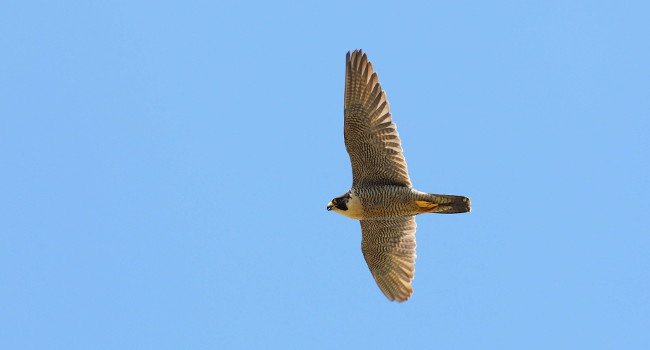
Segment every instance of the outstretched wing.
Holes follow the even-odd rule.
[[[388,299],[402,302],[408,299],[413,291],[411,283],[414,276],[416,252],[416,241],[415,237],[416,225],[415,216],[404,216],[387,219],[377,219],[361,220],[362,236],[362,252],[376,283]]]
[[[395,125],[392,120],[386,95],[379,83],[377,75],[367,57],[361,50],[355,50],[351,55],[348,51],[346,58],[346,73],[344,107],[344,134],[345,144],[351,160],[353,175],[353,186],[362,185],[398,185],[410,187],[411,183],[408,174],[406,162],[403,155],[400,139]]]

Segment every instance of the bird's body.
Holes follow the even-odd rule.
[[[341,214],[350,218],[359,220],[368,219],[378,219],[399,216],[407,216],[433,212],[442,212],[446,213],[467,211],[469,204],[465,197],[444,195],[431,194],[419,191],[409,187],[390,185],[383,185],[379,186],[362,186],[354,187],[342,197],[349,196],[346,205],[348,210],[334,210]]]
[[[371,64],[360,49],[346,55],[346,76],[344,106],[344,134],[345,144],[352,164],[353,184],[349,191],[331,201],[326,208],[351,218],[360,220],[362,232],[362,252],[372,274],[383,293],[391,300],[405,301],[412,295],[411,281],[414,275],[415,254],[415,215],[425,213],[461,213],[470,211],[469,197],[432,194],[415,190],[411,184],[396,127],[392,120],[387,100]]]

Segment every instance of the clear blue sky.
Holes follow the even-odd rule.
[[[319,2],[135,1],[7,1],[0,3],[0,339],[1,349],[626,349],[650,349],[650,7],[647,2],[549,1],[503,1],[448,3]],[[325,210],[326,202],[350,188],[351,172],[342,136],[342,107],[345,52],[359,47],[367,51],[389,97],[415,187],[428,192],[470,195],[474,211],[463,215],[418,217],[418,257],[413,299],[401,304],[388,302],[376,286],[361,255],[359,223]]]

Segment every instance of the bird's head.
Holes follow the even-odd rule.
[[[343,213],[349,209],[347,204],[351,197],[350,192],[345,193],[345,194],[335,198],[330,201],[327,206],[327,210],[330,211],[332,210],[339,213]]]

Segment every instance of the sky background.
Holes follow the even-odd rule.
[[[650,6],[645,2],[552,1],[422,2],[275,1],[252,3],[240,1],[2,1],[0,13],[0,348],[5,349],[624,349],[650,349]],[[407,303],[389,303],[377,288],[361,255],[359,223],[325,210],[326,202],[350,189],[351,170],[343,142],[343,92],[345,53],[358,47],[367,52],[389,97],[414,186],[426,192],[468,195],[474,211],[460,215],[418,216],[418,255],[413,297]]]

